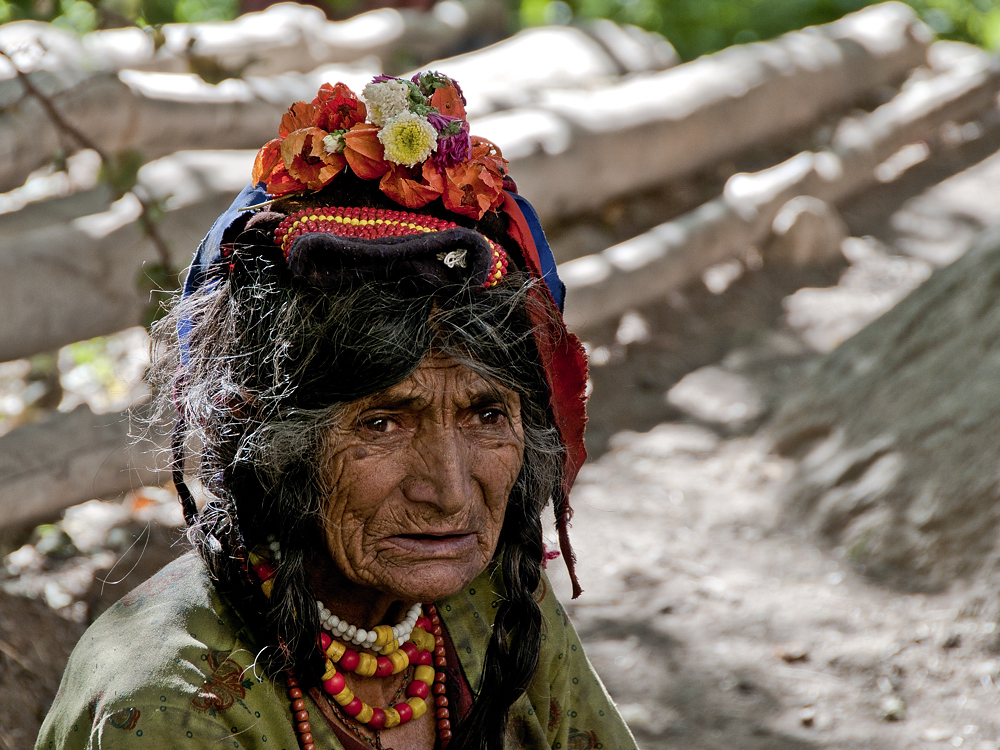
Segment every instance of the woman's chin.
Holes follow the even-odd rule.
[[[462,590],[485,569],[486,564],[478,555],[474,558],[454,559],[416,558],[404,565],[394,566],[386,572],[378,588],[405,601],[416,601],[430,603],[441,600]]]

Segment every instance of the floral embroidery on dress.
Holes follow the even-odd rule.
[[[140,717],[140,710],[133,707],[127,707],[116,711],[108,717],[108,722],[114,727],[122,730],[129,731],[135,728]]]
[[[253,684],[252,679],[241,679],[244,669],[229,657],[230,651],[217,651],[208,653],[208,662],[213,671],[192,701],[193,708],[207,712],[213,716],[219,711],[231,708],[237,700],[242,701]]]
[[[545,598],[548,592],[548,588],[546,583],[546,579],[540,577],[539,586],[536,590],[534,599],[536,603],[540,604]]]
[[[554,729],[558,724],[562,715],[562,710],[558,702],[554,698],[550,700],[549,715],[548,730]]]
[[[596,734],[591,731],[583,731],[570,727],[567,743],[567,750],[593,750],[598,746]]]

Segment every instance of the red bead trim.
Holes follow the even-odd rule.
[[[300,211],[285,218],[275,231],[275,243],[280,246],[287,260],[291,242],[297,236],[310,233],[324,232],[346,237],[375,238],[412,235],[440,231],[458,227],[455,222],[443,220],[431,216],[392,210],[356,207],[316,207]]]
[[[298,236],[314,233],[330,233],[338,236],[371,239],[398,236],[407,236],[442,231],[458,227],[457,223],[425,215],[392,210],[361,207],[316,207],[299,211],[286,217],[275,231],[275,244],[279,245],[287,262],[292,242]],[[490,288],[499,283],[506,274],[509,260],[506,252],[489,238],[486,238],[493,250],[489,274],[482,288]]]

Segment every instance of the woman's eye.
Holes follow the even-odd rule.
[[[478,412],[479,423],[486,425],[494,425],[501,424],[506,418],[504,411],[498,408],[488,408]]]
[[[387,417],[376,417],[361,421],[363,426],[366,430],[373,432],[384,433],[389,432],[395,429],[396,425],[395,421]]]

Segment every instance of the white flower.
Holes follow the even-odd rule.
[[[428,122],[427,118],[405,111],[389,120],[378,133],[378,138],[385,148],[385,159],[393,163],[411,167],[426,160],[437,147],[437,130]]]
[[[345,143],[342,132],[335,132],[327,135],[323,139],[324,150],[328,153],[335,154],[342,153],[345,147]]]
[[[392,118],[404,112],[409,111],[409,86],[401,80],[390,80],[370,83],[363,90],[363,96],[367,105],[369,118],[373,124],[382,127]]]

